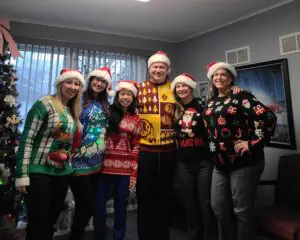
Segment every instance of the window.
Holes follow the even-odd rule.
[[[75,49],[60,47],[26,44],[18,44],[19,51],[23,57],[19,57],[15,60],[11,58],[11,64],[13,64],[17,72],[18,81],[17,82],[17,88],[19,95],[18,100],[21,105],[20,110],[20,116],[25,120],[27,114],[33,103],[42,96],[53,94],[55,91],[54,86],[55,80],[61,69],[65,67],[80,70],[85,78],[91,70],[105,66],[110,68],[112,75],[112,82],[113,90],[116,85],[116,82],[122,79],[133,79],[138,81],[142,81],[146,79],[147,71],[147,59],[145,56],[141,56],[129,54],[105,52],[94,50]],[[20,126],[21,130],[24,126]]]

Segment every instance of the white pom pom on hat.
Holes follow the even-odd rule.
[[[80,71],[67,68],[63,68],[60,72],[60,75],[56,78],[55,83],[55,87],[56,87],[62,82],[68,79],[74,78],[78,80],[84,89],[85,83],[84,79]]]
[[[207,74],[207,78],[209,79],[213,78],[212,77],[215,72],[216,71],[221,68],[226,69],[231,72],[231,73],[235,78],[237,75],[237,73],[234,67],[231,65],[225,62],[218,62],[214,61],[210,63],[207,66],[208,71]]]
[[[107,82],[107,92],[108,96],[114,96],[115,94],[115,93],[112,89],[112,77],[110,69],[108,67],[104,66],[104,67],[97,69],[96,69],[92,71],[88,74],[88,80],[92,77],[97,77],[101,78]]]
[[[169,58],[167,54],[165,52],[161,51],[157,51],[156,53],[151,56],[148,60],[148,68],[150,68],[150,67],[153,63],[162,62],[160,63],[165,63],[168,67],[168,73],[172,72],[170,67],[171,63]]]
[[[191,74],[185,73],[183,73],[181,74],[174,79],[171,83],[171,88],[173,92],[177,83],[183,83],[189,86],[193,89],[196,89],[197,85],[196,81],[194,80],[193,76],[189,75]]]

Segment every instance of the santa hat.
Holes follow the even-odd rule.
[[[116,92],[118,92],[122,89],[126,89],[130,91],[131,91],[135,98],[137,95],[137,87],[138,83],[136,81],[132,80],[122,80],[118,82],[116,88]]]
[[[74,70],[66,68],[64,68],[60,71],[60,75],[56,78],[55,84],[55,88],[56,87],[62,82],[68,79],[74,78],[78,80],[84,89],[85,84],[84,79],[82,75],[79,70]]]
[[[225,62],[217,62],[215,61],[210,63],[207,66],[208,71],[207,74],[208,80],[209,78],[210,80],[215,72],[216,71],[221,68],[226,69],[231,72],[231,73],[235,78],[237,75],[235,68],[231,65]]]
[[[177,83],[183,83],[189,86],[193,89],[196,89],[197,85],[196,81],[194,79],[190,74],[186,73],[183,73],[181,74],[174,79],[171,83],[171,88],[173,92]]]
[[[161,51],[157,51],[156,53],[149,58],[148,63],[148,68],[150,68],[150,67],[153,63],[162,62],[160,63],[165,63],[168,67],[168,73],[172,72],[170,67],[171,63],[169,58],[167,54],[165,52]]]
[[[197,110],[191,107],[190,107],[186,109],[185,112],[192,113],[196,113],[197,115],[198,111]]]
[[[107,82],[107,94],[110,96],[114,96],[114,91],[112,91],[112,78],[110,70],[108,67],[105,66],[99,69],[96,69],[89,73],[87,78],[88,80],[92,77],[97,77],[101,78]]]

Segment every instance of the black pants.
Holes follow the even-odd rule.
[[[28,194],[27,198],[28,202],[27,206],[28,208],[28,222],[26,231],[27,233],[26,240],[52,240],[53,235],[54,231],[53,227],[61,211],[64,207],[64,202],[68,188],[71,175],[63,176],[53,176],[37,173],[33,173],[35,174],[30,174],[30,185],[28,189]]]
[[[181,192],[182,200],[184,205],[186,216],[187,227],[189,235],[191,240],[197,240],[201,239],[208,240],[213,240],[218,238],[217,229],[217,221],[212,211],[210,198],[211,192],[211,183],[213,167],[212,162],[207,160],[208,161],[204,161],[195,163],[185,163],[178,160],[178,170],[179,180],[181,184]]]
[[[71,189],[74,197],[75,203],[75,213],[71,229],[71,233],[69,239],[72,240],[79,240],[83,239],[84,235],[85,228],[87,225],[90,219],[93,214],[95,203],[95,196],[96,182],[95,175],[89,175],[87,176],[76,176],[72,178],[71,183]]]
[[[176,153],[172,151],[170,152],[162,152],[158,153],[150,152],[140,152],[139,156],[138,169],[137,190],[138,214],[137,218],[138,224],[138,230],[139,240],[169,240],[169,202],[171,193],[173,176]]]

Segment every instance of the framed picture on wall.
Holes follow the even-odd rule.
[[[256,98],[271,109],[277,115],[277,126],[274,135],[271,139],[269,146],[274,147],[290,149],[296,149],[296,144],[294,126],[292,107],[288,68],[288,63],[287,59],[280,59],[271,61],[237,67],[236,66],[237,74],[236,84],[243,89],[249,90]]]
[[[205,96],[206,98],[209,94],[209,82],[207,81],[202,81],[204,82],[200,82],[196,83],[199,85],[197,86],[198,92],[198,96],[201,97]]]

